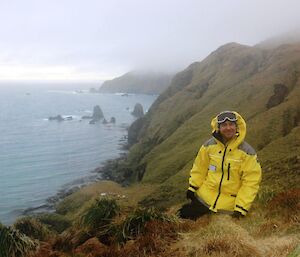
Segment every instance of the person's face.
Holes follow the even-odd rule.
[[[225,142],[227,142],[232,139],[235,135],[237,131],[236,122],[226,121],[220,124],[219,130],[222,137]]]

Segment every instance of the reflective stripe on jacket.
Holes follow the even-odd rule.
[[[207,204],[213,212],[224,211],[232,211],[236,210],[246,215],[258,191],[261,178],[261,169],[260,165],[257,161],[257,157],[253,148],[248,144],[244,140],[246,133],[246,124],[244,120],[239,114],[235,112],[237,119],[237,135],[225,145],[218,139],[218,130],[216,116],[211,123],[213,130],[213,137],[201,146],[190,173],[190,177],[189,181],[190,185],[189,189],[195,192],[199,200]]]

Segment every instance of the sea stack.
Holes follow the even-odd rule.
[[[131,114],[136,117],[139,118],[143,117],[144,115],[143,107],[140,103],[136,103],[133,111]]]
[[[88,123],[93,124],[94,124],[100,120],[104,118],[103,112],[102,111],[100,107],[98,106],[100,105],[96,105],[95,107],[94,105],[93,114],[91,117],[93,119]],[[85,118],[87,117],[82,117]]]

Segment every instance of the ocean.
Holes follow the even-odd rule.
[[[0,88],[0,133],[1,137],[0,158],[0,222],[7,225],[11,224],[29,208],[35,208],[43,205],[49,197],[55,196],[58,192],[86,182],[90,178],[95,179],[96,175],[91,172],[106,160],[118,157],[122,152],[122,139],[125,140],[128,126],[136,119],[130,113],[136,103],[141,103],[146,111],[158,96],[145,95],[99,94],[89,93],[88,87],[99,87],[94,84],[59,84],[44,83],[25,84],[1,83]],[[89,120],[82,120],[81,117],[85,115],[91,115],[94,105],[99,105],[108,121],[115,116],[116,123],[104,124],[100,122],[93,124],[89,124]],[[49,121],[48,118],[59,114],[65,117],[72,117],[72,119],[59,122],[55,120]]]

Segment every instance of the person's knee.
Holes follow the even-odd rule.
[[[192,201],[191,203],[183,205],[178,211],[178,216],[181,218],[186,219],[190,219],[195,220],[201,216],[205,214],[210,212],[208,208],[198,201]]]
[[[178,215],[180,218],[187,219],[195,219],[195,213],[193,209],[193,207],[191,203],[187,204],[186,204],[181,207],[178,211]]]
[[[210,212],[209,208],[199,201],[197,200],[195,201],[192,202],[192,203],[195,207],[195,211],[196,211],[198,215],[203,215],[207,213],[211,213]]]

